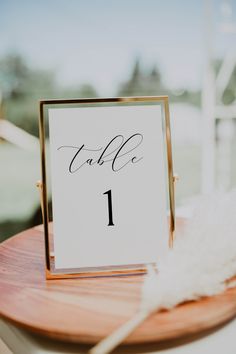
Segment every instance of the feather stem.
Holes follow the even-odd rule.
[[[128,337],[134,330],[137,327],[150,315],[150,311],[144,310],[140,310],[129,320],[123,325],[116,330],[110,335],[101,341],[91,349],[88,353],[89,354],[107,354],[117,347],[120,343],[124,341],[124,339]]]

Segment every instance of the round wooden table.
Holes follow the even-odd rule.
[[[45,279],[43,230],[41,225],[23,232],[2,243],[0,249],[0,316],[18,326],[39,334],[69,342],[84,343],[95,343],[105,337],[135,314],[139,306],[140,290],[143,280],[143,275],[100,278],[49,280]],[[233,318],[236,313],[236,289],[232,288],[223,294],[195,302],[185,303],[170,311],[163,311],[156,313],[149,318],[126,339],[125,344],[160,342],[186,338],[191,338],[197,334],[206,332]],[[181,225],[180,219],[177,226]]]

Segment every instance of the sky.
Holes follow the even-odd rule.
[[[68,85],[78,85],[89,82],[103,95],[112,95],[116,92],[117,86],[129,78],[135,58],[140,58],[143,68],[147,70],[156,64],[159,69],[165,84],[174,89],[180,88],[197,89],[201,87],[205,54],[204,9],[204,0],[57,0],[43,0],[39,1],[27,0],[0,0],[0,58],[10,52],[22,54],[32,67],[38,68],[52,69],[57,75],[59,84]],[[225,36],[219,32],[220,9],[222,5],[220,0],[212,0],[214,16],[214,55],[219,57],[236,44],[235,35]],[[236,0],[231,0],[233,7],[235,21]]]

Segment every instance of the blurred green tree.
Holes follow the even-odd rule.
[[[118,94],[120,96],[124,96],[147,95],[163,95],[165,91],[166,91],[162,82],[160,73],[155,65],[150,72],[151,73],[146,73],[141,69],[140,60],[137,58],[134,65],[130,78],[119,87]]]
[[[37,101],[41,98],[51,97],[51,95],[55,94],[55,84],[54,73],[42,70],[35,70],[29,67],[23,57],[17,54],[9,54],[0,60],[0,90],[2,94],[5,106],[5,118],[34,135],[38,136],[38,125],[37,118],[38,112]]]
[[[38,101],[41,99],[66,98],[72,98],[97,97],[97,92],[90,84],[84,84],[75,88],[64,88],[56,84],[56,76],[54,72],[49,70],[34,69],[29,66],[23,57],[18,54],[10,54],[0,59],[0,92],[3,96],[5,107],[5,118],[32,134],[38,137]]]
[[[200,106],[200,91],[192,92],[188,90],[184,89],[180,89],[175,91],[169,90],[163,82],[160,70],[159,70],[155,64],[150,70],[146,71],[142,69],[140,64],[140,60],[137,58],[134,63],[133,69],[130,77],[127,81],[121,84],[118,90],[118,96],[136,96],[161,95],[168,95],[171,102],[185,102]]]

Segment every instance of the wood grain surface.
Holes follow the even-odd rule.
[[[21,233],[0,244],[0,315],[4,318],[31,331],[50,337],[73,342],[88,343],[94,343],[105,337],[131,317],[136,311],[139,305],[140,291],[143,280],[143,275],[103,278],[51,280],[45,280],[43,227],[37,227]],[[233,318],[236,313],[236,289],[232,288],[223,294],[195,302],[186,303],[168,312],[164,311],[154,314],[148,319],[127,338],[125,344],[155,342],[184,337],[211,329]]]

